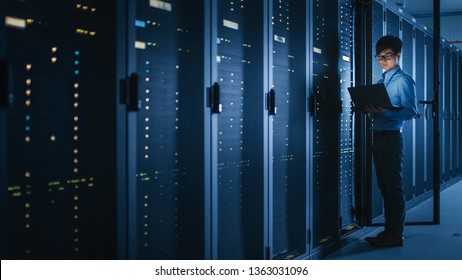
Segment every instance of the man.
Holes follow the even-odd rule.
[[[402,167],[404,156],[404,140],[401,132],[404,121],[413,119],[418,116],[418,112],[415,91],[415,83],[411,77],[399,67],[399,62],[401,54],[402,42],[399,38],[389,35],[379,38],[376,44],[376,57],[385,72],[377,83],[384,83],[392,104],[400,108],[391,110],[371,105],[365,107],[372,120],[373,142],[373,157],[379,188],[381,192],[384,204],[385,224],[384,230],[374,237],[365,238],[372,246],[379,247],[403,246],[403,233],[405,213],[405,198],[403,186],[403,178]]]

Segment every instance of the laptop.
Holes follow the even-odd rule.
[[[349,87],[348,90],[353,101],[355,106],[355,111],[364,111],[364,107],[369,104],[375,106],[379,106],[388,109],[399,109],[399,107],[393,105],[386,90],[385,86],[382,82],[378,84],[369,85],[353,87]]]

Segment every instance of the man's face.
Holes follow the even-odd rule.
[[[394,53],[392,49],[386,49],[376,56],[380,63],[382,68],[386,71],[388,71],[396,67],[400,58],[400,53]]]

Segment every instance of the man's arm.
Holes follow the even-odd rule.
[[[413,80],[409,77],[405,77],[397,86],[397,90],[400,96],[401,100],[401,108],[392,110],[386,110],[383,112],[383,116],[389,119],[396,120],[402,120],[404,121],[408,120],[413,119],[419,115],[417,107],[417,101],[415,91],[415,85]]]

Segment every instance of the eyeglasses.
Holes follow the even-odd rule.
[[[387,61],[392,59],[392,57],[396,54],[392,53],[388,53],[384,55],[376,54],[376,56],[375,56],[378,61],[384,60],[388,60]]]

